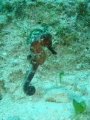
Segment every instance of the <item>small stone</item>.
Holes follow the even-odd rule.
[[[69,101],[69,97],[66,91],[62,89],[52,89],[54,90],[50,90],[45,96],[45,101],[51,102],[62,103],[68,103]]]

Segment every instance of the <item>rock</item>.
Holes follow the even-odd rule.
[[[66,91],[62,89],[53,89],[49,91],[45,96],[45,101],[52,102],[61,103],[65,103],[69,102],[69,97]]]

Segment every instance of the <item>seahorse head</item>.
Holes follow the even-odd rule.
[[[49,33],[41,35],[40,39],[41,41],[41,45],[45,47],[53,46],[52,45],[52,40],[51,42],[52,35]]]

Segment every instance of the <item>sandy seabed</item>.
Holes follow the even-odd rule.
[[[37,2],[35,1],[30,2],[27,0],[27,4],[24,0],[23,2],[14,0],[16,1],[10,1],[2,4],[3,7],[1,12],[0,19],[0,79],[0,120],[71,120],[75,114],[73,103],[73,99],[79,102],[83,101],[86,103],[86,107],[85,112],[75,117],[75,120],[90,120],[90,60],[90,18],[89,16],[90,12],[89,10],[90,2],[86,2],[78,0],[74,1],[46,1],[48,2],[38,0]],[[41,31],[42,33],[47,32],[51,33],[52,37],[53,47],[57,53],[56,55],[51,54],[51,53],[46,47],[44,50],[46,55],[46,59],[43,65],[39,66],[33,79],[31,83],[35,86],[36,90],[35,94],[31,96],[26,95],[23,90],[23,85],[27,71],[31,69],[31,65],[29,60],[27,60],[27,56],[31,53],[29,52],[30,47],[27,43],[27,38],[31,31],[35,31],[37,30]],[[62,75],[60,80],[60,74],[63,70],[64,75]],[[12,9],[10,5],[14,6],[14,9],[12,6]],[[84,8],[82,14],[82,7]]]

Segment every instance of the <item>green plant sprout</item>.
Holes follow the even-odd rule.
[[[73,118],[72,119],[72,120],[78,115],[83,113],[86,109],[86,105],[85,101],[79,102],[77,102],[74,98],[73,101],[73,105],[75,110],[75,114]]]
[[[61,71],[59,74],[59,76],[60,80],[59,80],[61,84],[62,76],[65,74],[64,71]]]

